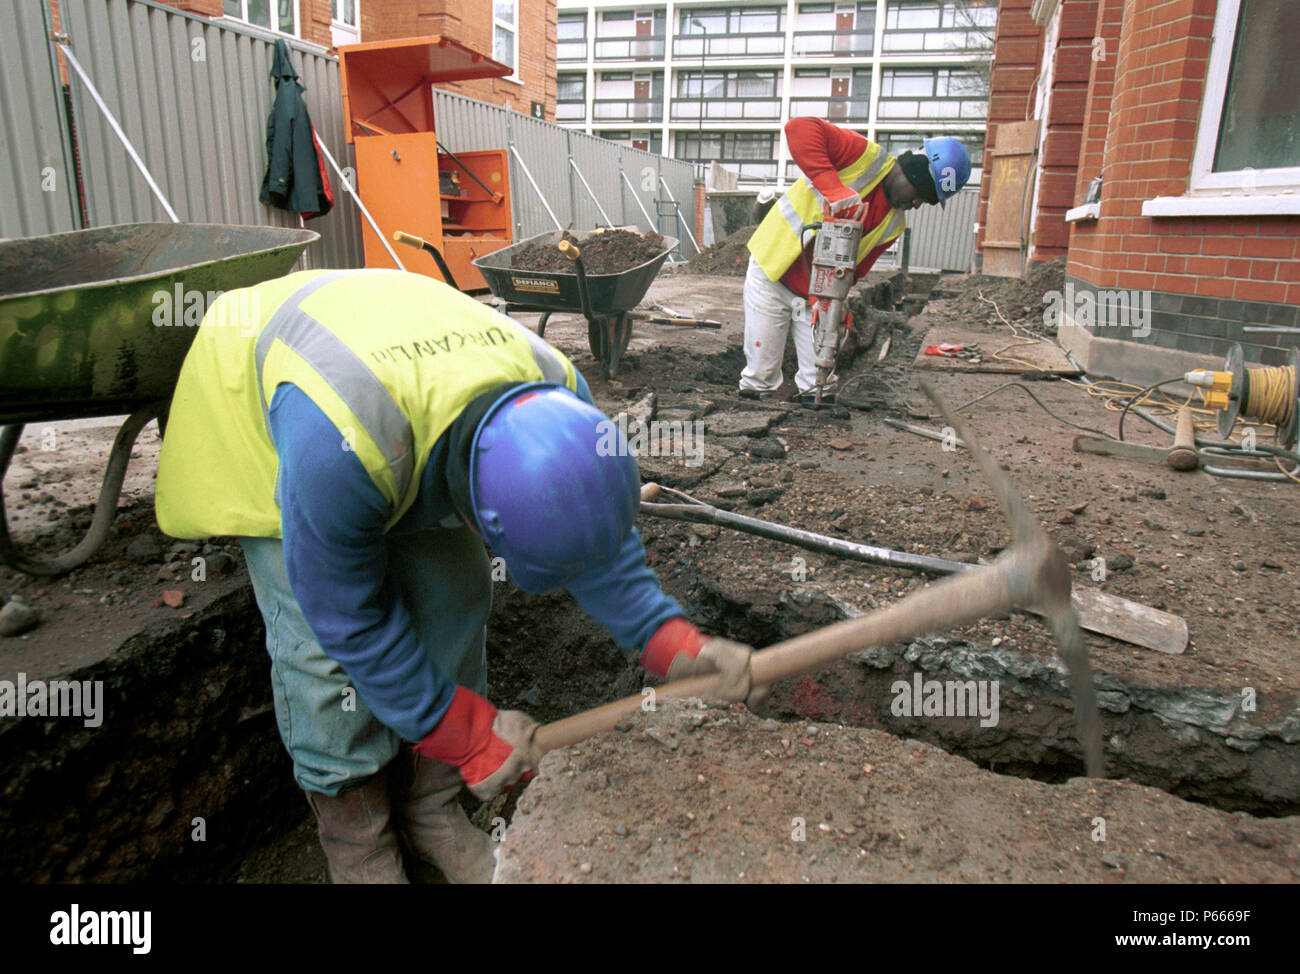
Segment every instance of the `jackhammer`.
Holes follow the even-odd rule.
[[[820,224],[805,227],[804,231],[817,228],[809,276],[809,299],[813,306],[812,323],[817,379],[815,390],[815,406],[820,407],[824,389],[834,370],[836,355],[851,324],[851,316],[846,307],[847,296],[854,283],[858,249],[864,229],[861,220],[827,216]]]

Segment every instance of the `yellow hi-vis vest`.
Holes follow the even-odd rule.
[[[770,281],[778,282],[803,250],[800,233],[803,226],[818,223],[823,219],[824,196],[810,184],[806,177],[800,177],[770,210],[750,239],[748,248]],[[837,174],[842,184],[865,198],[897,164],[878,144],[868,141],[865,152]],[[861,263],[872,250],[895,239],[905,228],[905,216],[902,211],[891,209],[877,226],[866,228],[858,247],[857,263]]]
[[[189,539],[219,535],[282,536],[277,484],[278,458],[269,430],[268,407],[280,383],[292,383],[310,397],[340,432],[340,449],[353,450],[391,508],[387,531],[412,505],[434,443],[473,399],[503,382],[550,381],[577,390],[573,365],[541,338],[491,308],[430,277],[393,270],[303,271],[220,296],[207,312],[181,370],[161,449],[155,499],[158,523],[168,535]]]

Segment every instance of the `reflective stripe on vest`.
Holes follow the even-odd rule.
[[[410,422],[381,381],[359,356],[325,325],[302,310],[301,303],[317,290],[343,277],[371,273],[403,273],[392,269],[335,271],[316,278],[294,292],[276,310],[259,336],[254,351],[259,398],[268,436],[270,432],[269,407],[262,371],[272,343],[280,341],[323,378],[360,422],[373,443],[382,451],[396,483],[398,499],[407,496],[415,463],[414,433]],[[506,319],[526,337],[533,359],[547,381],[566,385],[566,368],[553,349],[539,336],[511,319]],[[278,479],[275,500],[279,503]]]
[[[805,226],[821,222],[827,199],[804,177],[800,177],[778,201],[750,240],[749,249],[770,280],[778,282],[803,250]],[[874,189],[894,166],[895,160],[872,142],[853,163],[836,173],[842,184],[862,196]],[[857,252],[857,262],[861,263],[874,249],[893,240],[905,227],[905,214],[891,208],[886,221],[864,233]]]

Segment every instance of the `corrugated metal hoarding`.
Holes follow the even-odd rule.
[[[257,200],[266,166],[266,123],[275,94],[269,72],[276,38],[243,25],[211,21],[145,0],[59,0],[61,28],[76,56],[180,218],[188,222],[298,226],[297,215],[261,205]],[[603,224],[599,209],[568,160],[573,159],[612,224],[648,227],[644,210],[658,230],[686,240],[682,227],[693,222],[692,166],[646,153],[452,93],[434,89],[438,141],[451,152],[509,148],[515,239],[566,226],[583,229]],[[7,9],[0,27],[1,78],[0,115],[8,133],[1,211],[7,236],[39,235],[77,227],[76,206],[69,193],[36,195],[30,188],[34,174],[53,166],[59,186],[71,186],[71,152],[62,149],[63,110],[42,16],[42,3],[24,3],[13,26]],[[73,76],[71,90],[90,226],[169,219],[79,79]],[[345,138],[338,60],[305,43],[287,38],[318,138],[345,168],[353,163]],[[362,266],[361,213],[330,171],[336,205],[330,214],[304,223],[323,237],[306,256],[312,267]],[[659,182],[661,176],[683,208],[679,222]]]
[[[0,172],[0,237],[22,237],[77,229],[78,223],[74,172],[63,122],[62,93],[51,63],[51,49],[42,4],[7,0],[0,15],[0,133],[5,147]]]
[[[651,154],[435,88],[435,114],[439,141],[452,152],[513,147],[510,176],[516,238],[524,238],[561,227],[590,228],[603,224],[600,208],[614,225],[635,225],[648,230],[646,212],[657,230],[681,238],[685,238],[674,216],[659,216],[658,209],[674,212],[658,182],[661,175],[682,207],[682,220],[689,225],[693,219],[693,173],[691,164]],[[571,157],[590,187],[590,194],[569,161]],[[688,257],[693,254],[687,241],[684,253]]]
[[[266,166],[266,123],[275,93],[269,73],[275,43],[266,35],[231,25],[220,25],[142,0],[59,0],[63,26],[74,52],[182,221],[258,225],[298,226],[297,215],[260,205],[258,197]],[[75,79],[72,86],[91,226],[169,219],[89,96]],[[304,98],[321,141],[343,166],[350,165],[345,150],[337,60],[309,46],[291,41],[292,59],[305,89]],[[359,212],[331,174],[336,205],[330,214],[304,223],[322,236],[308,253],[312,267],[361,265]]]
[[[909,266],[914,269],[968,272],[973,268],[975,248],[974,225],[977,219],[979,191],[978,186],[964,188],[948,201],[942,209],[936,206],[923,206],[907,215],[907,223],[910,234]],[[901,258],[895,255],[895,263]]]

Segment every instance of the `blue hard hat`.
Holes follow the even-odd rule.
[[[503,559],[514,582],[526,592],[541,593],[560,588],[618,553],[634,526],[639,507],[640,472],[620,430],[604,414],[565,387],[552,383],[535,382],[512,388],[493,404],[480,422],[470,450],[469,485],[474,517],[485,542]]]
[[[923,149],[929,161],[930,172],[934,182],[938,200],[941,205],[965,186],[971,175],[971,162],[967,150],[958,139],[950,137],[936,137],[923,140]]]

